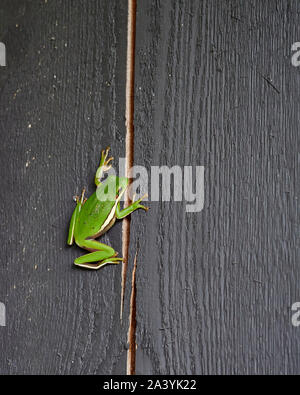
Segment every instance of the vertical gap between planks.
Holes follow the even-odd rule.
[[[132,182],[131,169],[134,163],[134,93],[135,71],[135,51],[136,29],[136,18],[137,0],[128,0],[128,21],[127,44],[127,62],[126,85],[126,163],[126,177],[130,180],[129,185]],[[120,316],[121,322],[123,317],[124,303],[126,282],[128,265],[130,238],[130,227],[131,221],[130,216],[123,220],[122,237],[122,252],[124,261],[122,268],[121,293],[121,305]],[[131,201],[128,188],[125,193],[125,200],[124,207],[128,207],[131,203]]]
[[[133,271],[132,274],[132,285],[131,289],[130,308],[129,323],[128,338],[128,342],[129,346],[127,356],[127,375],[135,375],[136,371],[136,277],[137,263],[138,249],[135,256]]]

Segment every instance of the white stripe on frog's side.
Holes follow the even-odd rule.
[[[115,214],[117,206],[121,199],[127,188],[125,188],[120,194],[115,203],[112,209],[104,223],[101,227],[99,231],[96,236],[98,237],[100,236],[108,230],[114,225],[116,218],[115,219]]]

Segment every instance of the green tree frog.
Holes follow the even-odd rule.
[[[83,189],[81,197],[76,196],[76,206],[71,219],[68,238],[68,245],[72,245],[75,242],[80,247],[89,251],[89,253],[74,260],[74,265],[84,268],[97,270],[108,264],[117,264],[124,260],[121,258],[117,258],[118,253],[111,247],[96,240],[113,226],[117,219],[122,219],[129,215],[136,210],[140,209],[149,210],[140,203],[146,196],[134,202],[128,207],[121,210],[120,205],[120,201],[126,190],[129,184],[129,179],[124,177],[119,177],[111,175],[102,183],[103,176],[111,167],[112,158],[108,159],[109,148],[102,151],[100,164],[95,176],[96,192],[89,198],[85,200],[85,189]]]

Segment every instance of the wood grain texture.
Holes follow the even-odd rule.
[[[135,147],[135,163],[142,165],[205,165],[205,209],[199,214],[185,214],[185,205],[180,203],[151,203],[151,213],[146,220],[141,216],[132,218],[133,239],[131,255],[133,260],[136,238],[140,240],[139,266],[137,273],[137,373],[160,374],[300,374],[300,330],[291,326],[291,304],[300,299],[300,274],[298,241],[299,237],[299,163],[298,158],[300,70],[291,66],[291,45],[300,38],[298,18],[300,5],[298,1],[220,0],[182,1],[145,0],[138,3]]]
[[[126,22],[127,6],[125,2],[92,0],[86,1],[56,0],[52,1],[4,0],[0,4],[1,16],[7,22],[0,36],[7,46],[8,68],[1,68],[0,115],[1,140],[0,157],[2,186],[1,191],[1,235],[2,255],[0,267],[0,301],[7,305],[7,327],[0,330],[0,373],[16,374],[97,374],[126,373],[126,331],[119,325],[121,267],[107,267],[99,273],[77,270],[72,265],[74,258],[85,253],[82,249],[66,247],[68,223],[74,207],[73,196],[87,185],[89,193],[94,191],[93,178],[100,159],[100,150],[110,144],[114,157],[124,156],[125,126],[124,122],[125,104]],[[117,224],[103,239],[121,253],[121,224]]]

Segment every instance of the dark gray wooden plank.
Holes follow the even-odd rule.
[[[74,206],[72,198],[85,184],[90,192],[94,190],[93,179],[102,148],[111,145],[115,157],[124,156],[124,102],[127,6],[126,2],[100,0],[54,0],[50,1],[24,0],[2,0],[0,6],[1,25],[0,38],[7,46],[7,68],[0,68],[0,114],[1,142],[0,153],[1,175],[1,233],[2,257],[0,267],[0,302],[5,303],[7,310],[7,326],[0,329],[0,372],[12,374],[105,374],[126,372],[126,333],[119,322],[121,267],[108,267],[97,273],[77,270],[72,265],[73,259],[85,252],[79,249],[66,247],[68,223]],[[121,227],[119,223],[103,240],[121,251]]]
[[[300,38],[299,16],[299,1],[197,0],[144,0],[138,4],[137,74],[136,99],[136,139],[135,160],[138,165],[205,165],[205,208],[200,214],[186,214],[184,203],[149,203],[151,211],[147,217],[133,216],[133,238],[131,255],[133,261],[136,239],[140,239],[137,281],[138,346],[137,355],[137,373],[162,374],[291,374],[300,372],[299,348],[300,344],[299,329],[293,328],[291,322],[291,305],[300,299],[299,285],[300,275],[299,252],[296,248],[299,235],[298,192],[298,147],[300,70],[291,66],[291,45]]]

